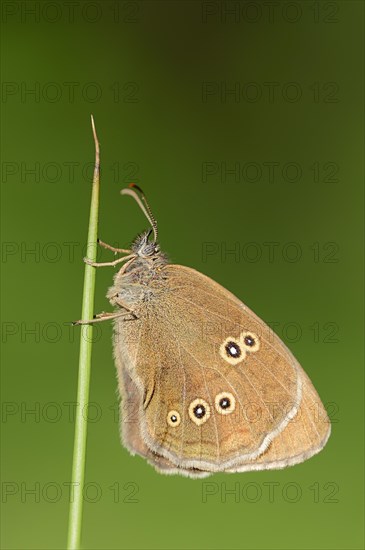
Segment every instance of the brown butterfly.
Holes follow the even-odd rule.
[[[101,313],[91,321],[79,321],[78,324],[115,319],[114,350],[121,400],[121,433],[123,443],[131,453],[143,456],[159,471],[168,474],[180,474],[192,477],[204,477],[215,472],[240,472],[254,470],[279,469],[302,462],[320,451],[330,436],[330,423],[324,407],[313,385],[290,351],[273,331],[233,294],[206,276],[191,268],[170,264],[158,244],[157,224],[144,195],[140,188],[133,184],[120,192],[134,198],[153,227],[136,238],[130,250],[118,249],[99,241],[107,249],[124,255],[112,262],[98,263],[86,262],[96,267],[123,265],[114,277],[114,283],[106,295],[116,309],[115,313]]]

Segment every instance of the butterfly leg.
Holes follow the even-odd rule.
[[[118,293],[111,296],[108,296],[109,300],[113,300],[113,304],[115,304],[122,308],[135,319],[139,318],[137,316],[129,306],[127,306],[125,302],[120,298]]]
[[[125,311],[109,312],[101,312],[100,314],[96,314],[93,319],[89,320],[79,320],[71,323],[75,326],[80,325],[89,324],[113,319],[124,316],[131,315],[134,320],[138,318],[134,312],[118,297],[118,294],[115,295],[110,298],[114,298],[114,303],[123,309]]]
[[[132,254],[117,259],[111,262],[105,262],[101,263],[95,262],[87,258],[84,258],[83,261],[87,264],[94,267],[113,266],[135,257],[135,256],[136,255]]]
[[[115,253],[115,254],[120,253],[130,254],[131,252],[131,250],[127,249],[116,248],[106,243],[105,243],[98,238],[98,240],[97,241],[99,245]]]
[[[91,324],[93,323],[100,322],[113,319],[116,318],[126,315],[127,315],[131,312],[124,312],[118,311],[120,312],[113,312],[115,313],[107,312],[100,312],[102,313],[95,315],[94,319],[88,320],[80,320],[72,322],[72,326],[81,325]]]

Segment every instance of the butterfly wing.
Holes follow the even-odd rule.
[[[168,265],[163,268],[166,285],[155,298],[140,308],[137,320],[132,322],[117,321],[115,353],[118,365],[126,369],[138,395],[138,422],[140,438],[148,452],[167,460],[167,466],[188,472],[194,469],[207,472],[278,468],[304,460],[322,448],[329,434],[329,423],[322,404],[312,385],[296,360],[280,339],[248,308],[233,295],[217,283],[193,269],[176,265]],[[317,421],[320,415],[322,421],[320,427]]]
[[[205,477],[210,474],[196,469],[186,469],[179,468],[164,457],[151,450],[142,438],[139,427],[140,421],[141,401],[142,397],[140,392],[127,371],[122,365],[118,364],[118,368],[119,388],[121,396],[120,408],[121,426],[121,439],[124,446],[128,449],[132,456],[137,454],[143,457],[161,473],[168,474],[174,474],[178,473],[189,477],[196,478]]]
[[[233,472],[241,472],[253,470],[279,469],[300,463],[318,453],[325,446],[330,434],[330,421],[317,393],[307,375],[302,370],[301,374],[302,382],[302,399],[297,414],[288,424],[284,430],[273,439],[267,450],[254,461],[250,461],[238,463],[232,468],[226,471]]]

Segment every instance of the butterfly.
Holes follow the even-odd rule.
[[[195,478],[205,477],[216,472],[242,472],[256,470],[279,469],[300,463],[318,453],[325,445],[330,435],[331,425],[325,409],[312,383],[296,359],[276,334],[238,298],[213,280],[192,268],[171,264],[159,247],[157,224],[144,194],[136,184],[130,184],[121,194],[132,196],[143,212],[152,227],[136,238],[130,249],[118,249],[99,240],[100,245],[121,256],[112,262],[95,263],[85,259],[86,263],[95,266],[120,266],[106,295],[116,311],[97,315],[90,321],[79,321],[75,324],[114,320],[114,352],[120,396],[121,430],[122,442],[132,455],[141,455],[161,473],[178,474]]]

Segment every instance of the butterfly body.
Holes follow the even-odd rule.
[[[133,453],[143,456],[161,472],[201,477],[222,471],[230,472],[280,468],[302,462],[322,449],[330,435],[330,424],[324,408],[312,384],[297,361],[278,336],[242,302],[222,286],[199,272],[187,267],[171,264],[160,250],[156,240],[149,241],[149,231],[136,239],[132,247],[132,257],[116,275],[107,295],[112,305],[130,314],[115,318],[114,349],[121,402],[121,428],[123,444]]]

